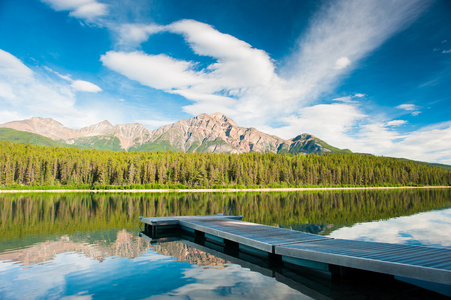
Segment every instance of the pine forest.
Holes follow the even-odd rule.
[[[261,153],[229,154],[160,152],[119,152],[99,150],[85,150],[73,148],[33,146],[29,144],[25,145],[8,142],[0,142],[0,187],[5,188],[31,188],[35,187],[80,188],[106,189],[111,188],[212,188],[235,187],[235,188],[329,186],[362,186],[451,185],[451,172],[445,169],[406,160],[362,154],[314,154],[306,155]]]

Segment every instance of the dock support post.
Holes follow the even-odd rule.
[[[229,255],[235,256],[235,257],[239,255],[239,243],[235,242],[230,240],[224,239],[224,252]]]
[[[203,245],[205,241],[205,233],[201,231],[195,230],[194,229],[194,233],[195,243],[199,243],[199,244]]]
[[[392,275],[358,269],[342,266],[337,265],[329,264],[329,269],[331,276],[332,281],[351,280],[357,280],[357,281],[370,279],[375,280],[381,281],[394,280],[394,276]]]

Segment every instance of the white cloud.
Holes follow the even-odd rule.
[[[287,138],[292,138],[302,133],[310,133],[322,139],[335,146],[345,147],[349,147],[353,141],[348,135],[353,131],[360,121],[367,117],[365,114],[359,110],[356,104],[340,103],[322,104],[302,108],[298,115],[292,115],[285,118],[287,125],[276,129],[266,128],[268,132]],[[302,132],[298,130],[302,127]]]
[[[77,98],[67,79],[63,80],[55,80],[49,77],[47,72],[36,72],[27,67],[16,57],[11,54],[0,49],[0,123],[4,123],[13,120],[29,118],[35,116],[50,117],[58,120],[69,126],[91,125],[103,119],[99,114],[104,114],[107,110],[96,112],[91,108],[83,109],[77,106]],[[85,88],[89,85],[82,81]]]
[[[72,82],[71,87],[76,91],[88,92],[95,93],[102,91],[102,89],[96,85],[92,83],[86,81],[80,80],[76,80]]]
[[[105,16],[108,12],[108,8],[106,4],[100,3],[95,0],[40,0],[44,3],[47,4],[51,7],[56,11],[70,11],[69,15],[76,18],[83,19],[87,21],[92,21],[99,17]]]
[[[407,123],[407,121],[403,120],[393,120],[386,123],[387,126],[399,126],[403,125]]]
[[[12,121],[27,119],[33,116],[25,116],[15,111],[1,110],[0,111],[0,123],[4,123]],[[1,94],[0,97],[1,99]]]
[[[149,55],[142,52],[117,52],[111,51],[101,56],[102,63],[109,68],[131,79],[139,82],[144,85],[163,90],[181,89],[186,88],[194,84],[198,83],[202,75],[194,71],[194,65],[188,61],[177,60],[163,54],[157,55]]]
[[[17,58],[11,54],[0,49],[0,74],[0,95],[2,102],[14,105],[21,105],[27,103],[34,107],[44,106],[43,107],[59,109],[61,105],[71,104],[74,102],[73,95],[69,88],[61,85],[56,85],[50,86],[44,83],[44,80],[37,80],[32,70],[27,67]],[[32,97],[35,101],[30,101]]]
[[[421,112],[420,110],[419,112],[419,107],[413,104],[403,104],[396,107],[396,108],[407,111],[411,112],[412,117],[413,116],[416,116],[420,114]]]
[[[102,89],[98,86],[90,82],[85,81],[81,80],[73,80],[70,75],[63,75],[57,72],[46,66],[44,66],[44,69],[56,75],[60,78],[72,84],[70,85],[74,91],[90,92],[95,93],[102,91]]]
[[[153,24],[121,24],[116,30],[119,35],[119,39],[118,44],[127,46],[131,47],[135,47],[144,42],[148,39],[150,35],[160,32],[164,30],[164,26]]]
[[[404,136],[402,141],[395,143],[390,151],[391,155],[398,157],[407,157],[415,160],[426,161],[434,161],[447,164],[451,164],[451,121],[443,123],[425,127]]]
[[[20,79],[29,80],[32,76],[32,71],[26,66],[17,58],[11,54],[1,49],[0,50],[0,74],[6,74],[11,77]]]
[[[341,102],[345,103],[352,104],[352,103],[357,104],[358,102],[356,98],[361,98],[366,96],[365,94],[359,93],[355,93],[354,95],[350,96],[346,96],[332,99],[332,101]]]
[[[396,107],[396,108],[408,111],[411,111],[418,110],[418,107],[416,105],[412,104],[403,104]]]
[[[350,59],[347,57],[342,57],[338,59],[337,60],[335,63],[335,69],[343,69],[349,66],[351,63]]]
[[[451,122],[447,122],[431,126],[424,127],[414,131],[401,133],[396,128],[401,125],[403,120],[393,120],[395,121],[382,122],[367,121],[361,125],[353,136],[347,135],[343,135],[343,140],[339,137],[330,136],[330,140],[326,139],[327,142],[335,146],[342,147],[349,147],[346,145],[352,145],[351,150],[355,152],[371,153],[379,155],[412,159],[421,161],[438,162],[446,164],[451,164]],[[361,119],[356,121],[365,122],[365,120]]]
[[[304,132],[312,134],[339,148],[350,148],[353,152],[374,154],[394,157],[407,158],[421,161],[438,162],[451,165],[451,122],[447,122],[433,126],[424,127],[410,132],[400,132],[399,127],[408,123],[404,120],[378,121],[372,119],[362,111],[361,105],[354,103],[321,104],[303,108],[299,114],[294,114],[285,118],[287,125],[279,128],[261,126],[260,130],[286,138],[292,138]]]
[[[221,33],[209,25],[191,20],[184,20],[172,24],[168,26],[169,30],[175,33],[182,34],[195,53],[199,55],[213,57],[219,60],[208,67],[209,75],[217,81],[225,79],[227,81],[220,83],[215,81],[215,84],[219,84],[228,89],[257,86],[271,82],[275,75],[274,72],[275,68],[268,54],[261,50],[253,48],[249,44],[230,35]]]
[[[443,50],[442,53],[444,54],[451,53],[451,49],[447,50]]]

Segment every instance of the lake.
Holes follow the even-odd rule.
[[[243,262],[184,240],[174,239],[152,245],[139,235],[142,227],[138,216],[204,215],[221,213],[228,206],[233,206],[235,213],[244,216],[243,220],[267,225],[278,226],[337,238],[451,248],[451,189],[403,190],[385,191],[300,192],[286,193],[246,193],[130,194],[0,194],[0,299],[166,299],[210,299],[214,298],[269,299],[359,299],[367,297],[391,299],[419,299],[431,296],[427,291],[415,289],[405,284],[344,282],[336,283],[307,274],[294,274],[290,276],[275,276],[273,270],[251,262]]]

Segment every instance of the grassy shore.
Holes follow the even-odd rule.
[[[0,194],[17,193],[219,193],[242,192],[292,192],[315,191],[332,191],[355,190],[383,190],[406,189],[449,189],[451,186],[393,186],[367,187],[356,186],[354,187],[310,187],[288,188],[232,188],[210,189],[22,189],[4,189],[0,190]]]

